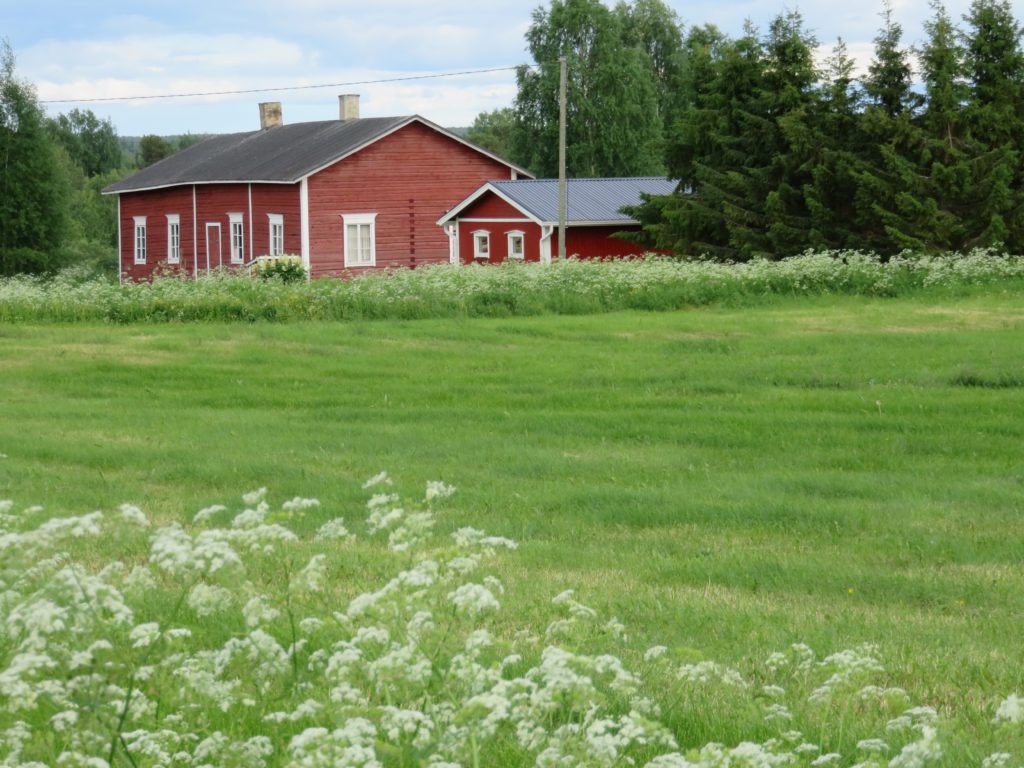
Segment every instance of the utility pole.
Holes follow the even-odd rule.
[[[566,260],[567,195],[566,154],[567,133],[566,129],[567,115],[567,60],[564,56],[559,59],[560,69],[559,100],[559,220],[558,229],[559,235],[558,256],[559,260]]]

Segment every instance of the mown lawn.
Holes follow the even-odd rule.
[[[468,524],[519,540],[521,549],[501,561],[512,615],[542,628],[551,615],[548,598],[574,586],[580,600],[624,621],[637,650],[658,643],[738,666],[800,640],[825,653],[869,641],[879,645],[892,679],[969,731],[984,727],[1002,697],[1024,689],[1024,303],[1020,292],[985,289],[957,298],[866,299],[794,299],[754,308],[485,320],[237,325],[0,325],[0,497],[70,515],[132,501],[158,519],[190,520],[197,509],[266,485],[275,499],[312,495],[325,504],[303,523],[310,530],[331,514],[362,518],[362,480],[384,468],[409,490],[440,478],[460,489],[446,507],[445,528]],[[394,570],[382,551],[352,570],[352,594]],[[708,738],[740,737],[739,726],[721,722]]]

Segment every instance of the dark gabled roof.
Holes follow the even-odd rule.
[[[346,121],[333,120],[299,123],[255,131],[214,136],[160,161],[104,189],[105,194],[146,190],[180,185],[225,182],[249,182],[294,183],[409,123],[418,122],[496,159],[518,172],[530,175],[525,171],[418,116],[360,118]]]
[[[624,224],[637,222],[621,212],[622,207],[640,204],[642,193],[654,195],[668,195],[676,190],[678,183],[664,177],[630,177],[626,178],[584,178],[567,180],[567,222],[571,224],[595,223]],[[557,179],[526,179],[511,181],[490,181],[460,205],[448,212],[441,222],[449,220],[466,208],[482,194],[490,189],[539,222],[549,223],[558,222],[559,183]]]

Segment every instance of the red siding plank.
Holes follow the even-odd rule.
[[[311,270],[313,277],[345,273],[342,214],[376,213],[376,268],[419,266],[423,264],[448,262],[449,242],[444,230],[435,224],[438,219],[487,180],[508,177],[508,167],[418,123],[413,123],[309,178]]]

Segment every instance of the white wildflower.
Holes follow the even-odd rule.
[[[266,487],[262,487],[256,490],[251,491],[242,495],[242,501],[248,505],[257,505],[265,500],[268,490]]]
[[[889,768],[922,768],[931,761],[939,759],[942,755],[942,751],[937,739],[937,732],[935,728],[929,725],[922,725],[921,730],[921,735],[918,740],[904,746],[901,752],[889,762]]]
[[[398,494],[391,493],[389,494],[375,494],[367,501],[366,506],[368,509],[372,510],[380,506],[391,504],[399,501],[400,497]]]
[[[60,712],[50,718],[50,723],[55,732],[62,733],[67,732],[77,724],[79,717],[78,711],[72,709]]]
[[[352,535],[345,526],[343,518],[338,517],[330,520],[322,525],[317,531],[314,540],[319,541],[342,540],[353,538]]]
[[[203,617],[212,616],[225,611],[231,607],[234,597],[231,591],[223,587],[199,582],[190,591],[187,598],[187,604],[198,616]]]
[[[981,768],[1006,768],[1009,764],[1012,758],[1011,753],[1001,752],[993,753],[984,758],[981,765]]]
[[[665,655],[668,651],[668,647],[661,645],[657,645],[649,648],[645,651],[643,658],[645,662],[650,662]]]
[[[1016,694],[1011,694],[1001,702],[997,709],[993,722],[1015,724],[1024,722],[1024,700]]]
[[[134,627],[129,634],[129,640],[134,648],[144,648],[153,644],[160,636],[160,627],[158,622],[149,622]]]
[[[122,504],[119,508],[121,519],[143,528],[148,527],[150,523],[144,512],[137,506],[129,504]]]
[[[814,767],[834,765],[841,759],[841,753],[825,753],[818,757],[811,762],[810,766]]]
[[[203,508],[193,517],[193,524],[197,525],[206,522],[218,513],[227,510],[226,506],[217,504]]]
[[[392,485],[392,481],[387,472],[386,471],[382,471],[372,477],[363,483],[362,488],[365,490],[380,484]]]
[[[265,595],[256,595],[247,601],[242,611],[247,627],[253,629],[271,622],[280,617],[280,611],[272,606],[269,598]]]
[[[326,578],[326,555],[322,554],[317,554],[312,557],[308,563],[296,576],[292,584],[294,588],[311,592],[318,593],[323,591],[323,585]]]
[[[282,504],[282,509],[291,513],[321,506],[319,500],[312,498],[296,497]]]
[[[429,481],[426,483],[425,500],[429,504],[434,498],[445,498],[454,494],[456,490],[455,486],[448,485],[440,481]]]
[[[501,607],[498,601],[490,590],[481,584],[470,583],[462,585],[447,595],[447,599],[452,602],[460,613],[475,616],[491,610],[497,610]]]
[[[154,590],[157,586],[157,583],[148,567],[137,565],[128,573],[124,580],[124,587],[129,590],[144,591]]]
[[[889,751],[889,744],[885,741],[879,738],[872,738],[859,741],[857,744],[857,749],[870,753],[883,753]]]

